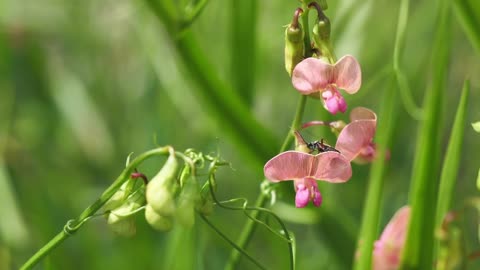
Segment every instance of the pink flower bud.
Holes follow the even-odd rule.
[[[398,210],[382,232],[380,239],[375,242],[373,254],[373,270],[396,270],[399,266],[401,254],[405,243],[409,220],[410,220],[410,206],[404,206]]]

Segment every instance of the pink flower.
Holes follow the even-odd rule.
[[[350,162],[340,153],[333,151],[324,152],[314,155],[298,151],[286,151],[274,157],[267,162],[264,167],[264,173],[267,179],[273,182],[289,180],[293,180],[296,192],[296,200],[295,198],[296,207],[305,207],[311,200],[316,207],[320,206],[322,199],[316,180],[321,180],[333,183],[340,183],[349,180],[352,174]]]
[[[371,162],[376,156],[376,147],[373,142],[373,138],[375,134],[377,117],[375,113],[367,108],[357,107],[352,110],[350,114],[351,122],[344,127],[339,134],[335,147],[338,150],[350,161],[354,160],[359,163]]]
[[[353,56],[347,55],[338,60],[334,65],[328,63],[323,60],[315,58],[307,58],[297,64],[292,73],[292,82],[294,87],[303,95],[309,95],[318,98],[322,98],[325,107],[330,113],[335,114],[339,111],[345,112],[347,107],[345,100],[338,90],[339,88],[344,89],[347,93],[352,94],[356,93],[359,89],[361,85],[361,72],[360,65]]]
[[[405,243],[409,220],[410,220],[410,206],[405,206],[397,211],[385,228],[379,240],[376,241],[374,245],[373,258],[373,270],[396,270],[399,266],[401,254]]]

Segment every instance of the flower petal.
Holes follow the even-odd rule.
[[[302,184],[301,184],[297,186],[297,189],[295,199],[295,204],[297,208],[302,208],[308,205],[310,198],[310,193],[306,186]]]
[[[311,171],[311,177],[316,179],[334,183],[346,182],[351,178],[352,174],[351,166],[349,161],[342,154],[332,151],[316,154]]]
[[[293,71],[292,76],[292,82],[294,87],[302,94],[307,95],[315,92],[320,91],[326,88],[328,84],[332,83],[334,79],[334,66],[322,60],[314,58],[307,58],[297,64]]]
[[[375,113],[371,110],[364,107],[355,107],[350,113],[350,121],[353,122],[359,120],[377,120],[377,117]]]
[[[394,243],[399,246],[403,246],[403,245],[407,231],[407,228],[410,217],[410,210],[411,210],[409,206],[404,206],[398,210],[389,222],[382,233],[379,241],[383,242]]]
[[[360,66],[358,62],[354,57],[350,55],[346,55],[341,58],[335,65],[334,80],[338,87],[345,90],[347,93],[352,94],[356,93],[360,89],[361,83],[361,70]]]
[[[308,176],[311,168],[312,161],[314,158],[314,156],[306,153],[295,151],[287,151],[282,153],[281,153],[271,159],[265,164],[264,169],[264,173],[266,178],[273,182],[277,182],[286,180],[290,180],[301,179]]]
[[[408,223],[410,219],[410,206],[404,206],[396,212],[394,216],[387,225],[382,234],[379,240],[375,242],[373,254],[373,270],[393,270],[398,269],[400,258],[405,242]]]
[[[340,133],[338,137],[337,142],[335,147],[342,154],[350,161],[354,159],[361,152],[363,148],[368,146],[371,142],[375,134],[376,128],[376,120],[357,120],[346,125]]]

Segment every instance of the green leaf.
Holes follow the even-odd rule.
[[[466,113],[469,90],[469,82],[465,80],[461,98],[459,103],[446,154],[441,174],[436,215],[436,228],[440,227],[446,214],[450,207],[455,190],[455,182],[456,184],[458,170],[461,159],[461,150],[464,138],[464,133],[466,121]]]

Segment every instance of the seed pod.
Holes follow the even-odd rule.
[[[162,168],[153,178],[147,185],[146,196],[147,204],[160,215],[167,216],[171,216],[175,209],[172,192],[172,188],[175,183],[176,174],[179,166],[172,148],[170,155]]]
[[[302,9],[297,9],[293,18],[292,23],[288,25],[285,31],[285,67],[290,77],[294,68],[299,62],[303,60],[304,56],[305,49],[304,44],[304,32],[302,28],[300,23],[298,22],[298,18],[303,11]]]
[[[169,231],[173,227],[173,223],[171,218],[160,215],[149,205],[147,204],[145,211],[145,216],[146,220],[154,229],[162,231]]]

